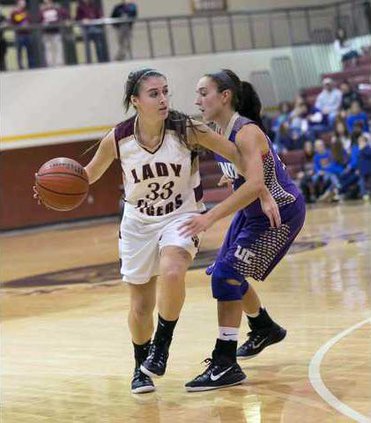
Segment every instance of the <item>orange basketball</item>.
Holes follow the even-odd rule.
[[[45,206],[54,210],[61,211],[69,211],[75,209],[84,201],[87,196],[89,188],[88,176],[84,168],[77,161],[67,158],[55,158],[43,164],[38,171],[35,178],[35,186],[40,199]]]

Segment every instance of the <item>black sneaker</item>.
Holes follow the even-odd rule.
[[[132,380],[131,385],[131,389],[132,393],[137,394],[142,393],[146,393],[155,391],[155,387],[150,377],[141,372],[140,368],[138,366],[134,371],[133,379]]]
[[[241,384],[248,378],[237,363],[219,363],[214,359],[209,358],[204,361],[208,364],[207,369],[201,374],[191,381],[186,384],[185,387],[188,392],[192,392],[213,390],[236,385]]]
[[[242,359],[247,359],[255,357],[258,354],[264,349],[270,345],[277,343],[283,340],[287,333],[285,329],[275,323],[267,329],[252,329],[252,331],[247,334],[248,340],[242,345],[237,349],[237,358]]]
[[[148,356],[145,361],[141,364],[140,369],[145,375],[152,377],[159,377],[164,375],[166,368],[168,358],[169,354],[169,343],[163,343],[160,345],[153,343],[150,347]]]

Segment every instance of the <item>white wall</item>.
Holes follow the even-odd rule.
[[[339,70],[340,60],[335,53],[333,47],[329,46],[288,47],[169,58],[143,61],[117,62],[111,63],[0,73],[1,94],[0,101],[1,119],[0,123],[1,149],[17,148],[34,145],[100,137],[111,127],[125,118],[122,105],[125,81],[130,71],[144,67],[156,68],[168,76],[170,88],[172,92],[172,106],[189,114],[197,114],[199,110],[194,106],[195,86],[200,76],[208,72],[214,72],[222,68],[231,68],[243,79],[251,80],[251,73],[259,71],[271,71],[271,59],[276,58],[288,58],[292,62],[293,74],[289,84],[297,88],[320,84],[320,73]],[[371,41],[370,35],[353,40],[356,46],[369,45]],[[277,101],[273,88],[269,105],[275,105]],[[321,56],[328,60],[320,61]]]
[[[2,148],[11,148],[50,142],[95,137],[104,133],[107,128],[124,119],[122,103],[125,79],[131,70],[149,66],[158,69],[167,75],[172,93],[172,106],[190,114],[198,113],[193,103],[196,82],[204,73],[215,71],[224,67],[230,67],[244,79],[248,78],[251,71],[269,69],[271,57],[279,55],[291,55],[291,48],[269,50],[246,52],[237,52],[209,55],[204,55],[158,60],[70,67],[2,73],[0,79],[2,95],[0,99]],[[56,131],[63,131],[60,135]]]
[[[191,0],[136,0],[140,17],[142,18],[163,16],[184,15],[188,15],[192,13]],[[329,4],[334,3],[334,0],[228,0],[227,2],[229,11],[246,10],[248,11],[264,9],[273,9],[285,7],[291,7],[314,6]],[[109,16],[113,7],[118,1],[116,0],[103,0],[105,15]]]

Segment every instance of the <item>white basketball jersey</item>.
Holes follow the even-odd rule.
[[[170,216],[188,212],[201,212],[206,209],[202,201],[202,190],[197,153],[191,151],[181,142],[173,129],[167,125],[160,143],[152,152],[139,143],[136,134],[136,116],[116,126],[115,131],[115,139],[118,157],[121,163],[125,193],[125,204],[124,215],[144,221],[153,222],[162,221],[165,216]]]

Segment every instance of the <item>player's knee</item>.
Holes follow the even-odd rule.
[[[133,319],[141,321],[144,320],[153,315],[153,312],[155,305],[154,301],[150,300],[150,301],[142,299],[138,299],[140,300],[135,300],[131,302],[130,307],[130,313]]]
[[[174,284],[179,282],[180,283],[184,280],[185,276],[185,273],[183,268],[179,266],[172,266],[165,269],[161,272],[161,278],[164,283],[172,283]]]
[[[143,322],[151,318],[153,314],[153,308],[151,311],[149,308],[133,307],[132,307],[130,311],[131,317],[134,320],[139,322]]]
[[[246,281],[242,282],[242,283],[236,280],[232,279],[227,279],[219,277],[212,275],[212,289],[213,297],[220,301],[232,301],[241,300],[243,296],[246,292],[248,288],[248,284]]]
[[[213,269],[212,278],[212,289],[213,297],[220,301],[232,301],[241,300],[243,296],[247,292],[248,288],[248,284],[244,277],[228,266],[219,265]]]

